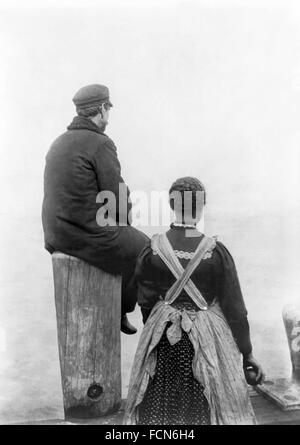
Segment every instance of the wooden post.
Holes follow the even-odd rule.
[[[121,403],[121,359],[120,336],[121,286],[121,276],[111,275],[77,258],[57,252],[52,254],[59,350],[65,413],[65,418],[88,418],[99,417],[118,410]]]
[[[292,379],[300,384],[300,306],[293,305],[289,305],[283,308],[283,319],[286,331],[290,353],[291,360],[292,366]]]
[[[257,391],[261,393],[272,401],[285,411],[300,410],[300,306],[297,304],[289,304],[283,308],[282,314],[287,336],[292,366],[292,374],[291,378],[277,378],[265,381],[263,385],[256,387]]]

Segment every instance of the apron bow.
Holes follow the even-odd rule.
[[[177,311],[170,315],[169,321],[171,321],[171,325],[167,330],[166,334],[169,342],[172,345],[174,345],[180,341],[182,337],[182,330],[187,333],[189,333],[191,329],[193,324],[191,320],[185,311],[181,312]]]

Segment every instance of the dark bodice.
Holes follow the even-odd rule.
[[[249,326],[247,318],[247,314],[234,262],[226,247],[220,242],[216,241],[214,248],[205,256],[191,276],[192,280],[209,305],[216,298],[217,298],[242,354],[246,355],[250,353],[252,349],[249,332]],[[175,277],[158,255],[153,253],[150,241],[140,255],[136,269],[136,275],[140,286],[139,301],[145,322],[152,308],[160,297],[164,297],[167,291],[175,281]],[[199,236],[187,236],[188,232],[184,229],[172,226],[166,234],[174,250],[185,252],[194,252],[203,236],[198,232],[189,230],[190,234],[196,234]],[[179,304],[187,304],[184,302],[191,302],[190,298],[184,290],[175,302]],[[187,266],[189,259],[178,257],[184,269]]]

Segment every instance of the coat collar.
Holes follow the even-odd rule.
[[[100,129],[94,122],[87,118],[80,116],[75,116],[72,121],[71,124],[66,128],[69,130],[88,130],[93,131],[100,134],[104,134]]]

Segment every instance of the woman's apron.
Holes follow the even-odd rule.
[[[233,337],[229,326],[217,301],[208,306],[206,301],[190,278],[207,251],[211,248],[215,240],[204,236],[185,270],[176,256],[166,234],[152,237],[152,248],[154,253],[158,254],[176,278],[175,282],[161,300],[154,306],[141,334],[132,369],[124,418],[124,424],[136,424],[138,420],[138,406],[142,401],[149,382],[149,377],[153,378],[155,374],[157,355],[156,349],[168,322],[172,322],[166,333],[171,346],[181,340],[182,330],[187,333],[194,348],[195,353],[192,366],[195,379],[204,387],[204,394],[208,402],[210,409],[212,425],[236,425],[257,424],[251,403],[247,384],[243,372],[241,355]],[[199,311],[177,309],[171,305],[184,290],[198,307]]]

